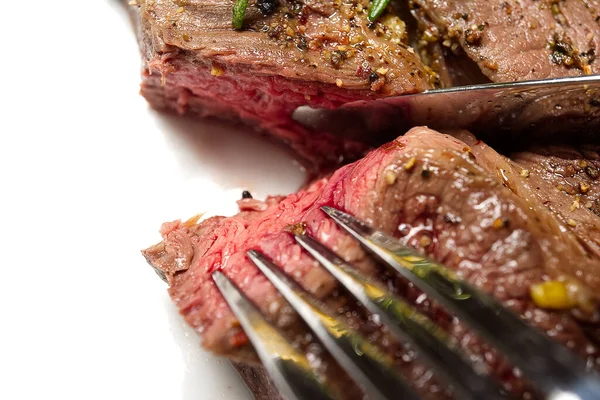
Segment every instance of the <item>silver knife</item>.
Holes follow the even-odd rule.
[[[562,135],[595,136],[600,129],[600,75],[582,76],[507,83],[493,83],[442,89],[429,90],[421,93],[348,103],[336,109],[315,109],[304,105],[293,112],[293,118],[308,128],[356,138],[374,143],[401,133],[413,126],[423,125],[439,130],[463,128],[487,138],[512,138],[527,134],[531,137],[544,137],[558,134]]]

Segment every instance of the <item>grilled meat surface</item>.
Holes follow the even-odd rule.
[[[590,368],[598,368],[599,331],[597,309],[600,282],[598,146],[537,145],[505,157],[464,131],[443,134],[419,127],[365,155],[373,140],[337,136],[303,127],[291,118],[291,112],[300,105],[333,108],[349,102],[417,92],[442,86],[580,75],[600,72],[595,56],[599,42],[600,4],[595,0],[458,1],[414,0],[405,5],[393,2],[375,23],[367,20],[368,1],[356,0],[250,1],[241,31],[231,29],[232,2],[228,0],[138,0],[131,9],[136,24],[143,61],[141,93],[156,110],[239,122],[291,148],[298,159],[318,179],[294,195],[239,200],[240,213],[232,217],[214,217],[198,223],[194,221],[165,223],[160,231],[164,241],[144,251],[145,257],[170,284],[169,292],[187,322],[197,330],[206,349],[231,358],[257,397],[273,399],[276,393],[243,332],[209,276],[213,270],[223,270],[289,339],[320,362],[321,372],[348,389],[354,385],[313,339],[290,307],[244,255],[248,249],[258,249],[270,257],[333,312],[396,358],[398,367],[426,399],[452,398],[452,393],[444,387],[410,349],[397,342],[294,242],[287,230],[305,230],[361,269],[413,303],[457,339],[474,362],[482,362],[514,395],[536,397],[516,371],[467,328],[416,289],[374,263],[353,240],[335,226],[318,208],[330,204],[367,221],[456,270],[461,276],[495,296],[546,333],[587,359]],[[545,281],[560,282],[576,293],[577,301],[563,310],[550,310],[535,302],[530,293],[531,286]],[[361,392],[347,389],[347,399]]]
[[[600,68],[595,59],[600,43],[600,4],[594,0],[571,1],[535,0],[518,1],[506,0],[472,0],[468,1],[412,0],[413,13],[422,21],[424,38],[441,42],[444,47],[458,53],[459,48],[478,65],[482,72],[493,81],[504,82],[598,73]]]
[[[291,113],[297,106],[335,107],[347,102],[384,96],[418,92],[432,87],[435,77],[407,44],[408,38],[404,23],[398,16],[388,13],[377,23],[368,22],[365,8],[358,12],[358,5],[350,1],[343,1],[334,7],[333,3],[310,1],[304,3],[283,1],[270,15],[262,15],[257,7],[249,6],[244,31],[234,31],[231,26],[232,2],[228,0],[142,1],[134,10],[144,64],[141,94],[157,109],[179,113],[241,121],[291,147],[309,170],[327,169],[361,156],[367,148],[353,141],[331,136],[324,132],[310,132],[291,119]]]
[[[140,0],[130,9],[136,22],[143,61],[141,93],[154,108],[165,111],[240,122],[290,148],[301,163],[314,175],[359,158],[368,150],[368,138],[345,138],[307,129],[291,119],[291,112],[300,105],[332,108],[348,102],[417,92],[438,86],[450,86],[491,81],[510,81],[597,73],[596,48],[600,39],[598,22],[599,8],[596,1],[451,1],[415,0],[406,5],[393,3],[376,22],[367,19],[369,3],[365,0],[321,1],[250,1],[242,30],[233,30],[231,19],[233,2],[226,0]]]
[[[341,168],[296,194],[269,198],[265,200],[243,199],[239,201],[240,213],[232,217],[214,217],[197,224],[178,221],[162,225],[163,242],[143,251],[146,259],[169,279],[171,296],[188,323],[197,329],[207,349],[245,363],[256,363],[256,358],[243,332],[210,277],[211,271],[222,270],[279,327],[293,340],[306,337],[294,312],[267,280],[245,256],[246,250],[257,249],[270,257],[308,291],[325,302],[342,319],[353,313],[348,322],[396,357],[399,366],[426,398],[443,398],[451,395],[443,391],[410,350],[406,350],[339,289],[336,281],[297,245],[288,230],[303,229],[370,276],[383,282],[408,299],[456,338],[473,360],[484,362],[509,390],[521,396],[528,392],[527,386],[497,354],[461,324],[412,286],[380,269],[349,236],[340,230],[318,207],[328,205],[344,210],[419,249],[458,272],[464,279],[492,294],[550,336],[568,346],[588,360],[590,367],[596,367],[598,362],[597,292],[600,287],[600,260],[597,253],[597,170],[600,166],[600,156],[593,145],[580,150],[548,147],[532,152],[520,152],[512,158],[503,157],[463,130],[447,135],[419,127],[372,152],[359,161]],[[566,282],[579,290],[581,302],[566,310],[556,311],[539,308],[530,295],[531,286],[548,280]]]

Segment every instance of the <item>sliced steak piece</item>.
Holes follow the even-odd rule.
[[[472,0],[468,1],[454,0],[445,1],[435,0],[413,0],[412,4],[426,24],[432,23],[435,27],[426,31],[427,37],[436,37],[446,47],[456,49],[454,43],[458,43],[470,58],[477,63],[485,75],[494,81],[514,81],[596,73],[600,72],[600,66],[594,59],[600,43],[600,26],[598,20],[599,5],[597,1],[543,0],[539,1],[531,0],[518,1],[510,0]]]
[[[598,348],[587,333],[587,325],[595,321],[600,285],[600,261],[594,251],[583,245],[575,228],[557,218],[557,214],[535,195],[535,189],[523,183],[529,178],[516,173],[507,179],[497,172],[498,167],[519,171],[522,167],[494,153],[463,131],[452,137],[423,128],[414,128],[402,137],[375,150],[358,162],[340,168],[331,177],[318,180],[305,190],[286,197],[272,197],[263,202],[252,199],[239,200],[240,213],[230,218],[215,217],[196,224],[177,221],[162,226],[163,242],[144,251],[145,258],[168,278],[169,292],[187,322],[198,331],[206,348],[238,361],[253,362],[255,358],[239,325],[210,278],[211,271],[221,270],[237,284],[275,324],[292,336],[298,325],[296,316],[266,279],[245,257],[247,249],[258,249],[276,261],[307,290],[330,304],[340,303],[338,310],[341,319],[354,311],[332,278],[301,250],[286,229],[303,229],[371,276],[384,280],[450,332],[473,358],[486,363],[492,372],[503,381],[508,389],[518,394],[525,393],[526,387],[509,366],[478,338],[411,286],[398,279],[386,277],[356,243],[319,210],[321,205],[331,205],[346,211],[424,251],[471,282],[494,295],[548,334],[586,358],[592,368],[598,366]],[[370,338],[396,357],[416,386],[434,398],[444,396],[427,371],[414,362],[414,353],[395,346],[374,322],[356,325],[366,332]],[[531,285],[547,280],[562,280],[573,283],[585,300],[568,310],[541,310],[530,297]]]
[[[141,92],[154,108],[185,114],[195,114],[242,121],[263,132],[267,132],[293,148],[307,167],[318,168],[337,165],[345,159],[358,158],[364,148],[351,141],[305,130],[291,119],[291,112],[298,106],[307,104],[318,107],[335,107],[349,101],[421,91],[430,87],[434,77],[409,46],[404,22],[394,15],[386,14],[377,23],[369,24],[366,16],[367,8],[348,0],[335,3],[314,0],[273,2],[280,5],[269,15],[262,15],[252,2],[248,8],[243,31],[233,31],[231,18],[233,2],[226,0],[141,0],[136,10],[144,67]]]

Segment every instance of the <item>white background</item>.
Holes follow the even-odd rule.
[[[217,360],[200,349],[198,336],[184,325],[166,294],[166,287],[141,257],[139,250],[158,241],[159,223],[204,212],[233,214],[242,189],[249,189],[257,197],[295,191],[304,177],[287,155],[254,136],[210,123],[200,124],[154,113],[138,94],[140,63],[137,45],[126,15],[114,0],[65,1],[39,0],[24,2],[3,0],[0,28],[0,246],[0,399],[250,399],[250,395],[225,360]]]

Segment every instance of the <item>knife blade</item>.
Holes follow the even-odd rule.
[[[424,125],[437,130],[466,129],[485,137],[501,138],[528,135],[535,137],[570,134],[595,136],[600,126],[600,75],[583,76],[505,83],[495,83],[431,90],[420,93],[370,100],[362,100],[345,104],[336,109],[312,108],[308,106],[301,106],[294,111],[293,118],[309,129],[322,131],[375,143],[405,132],[410,127]]]

